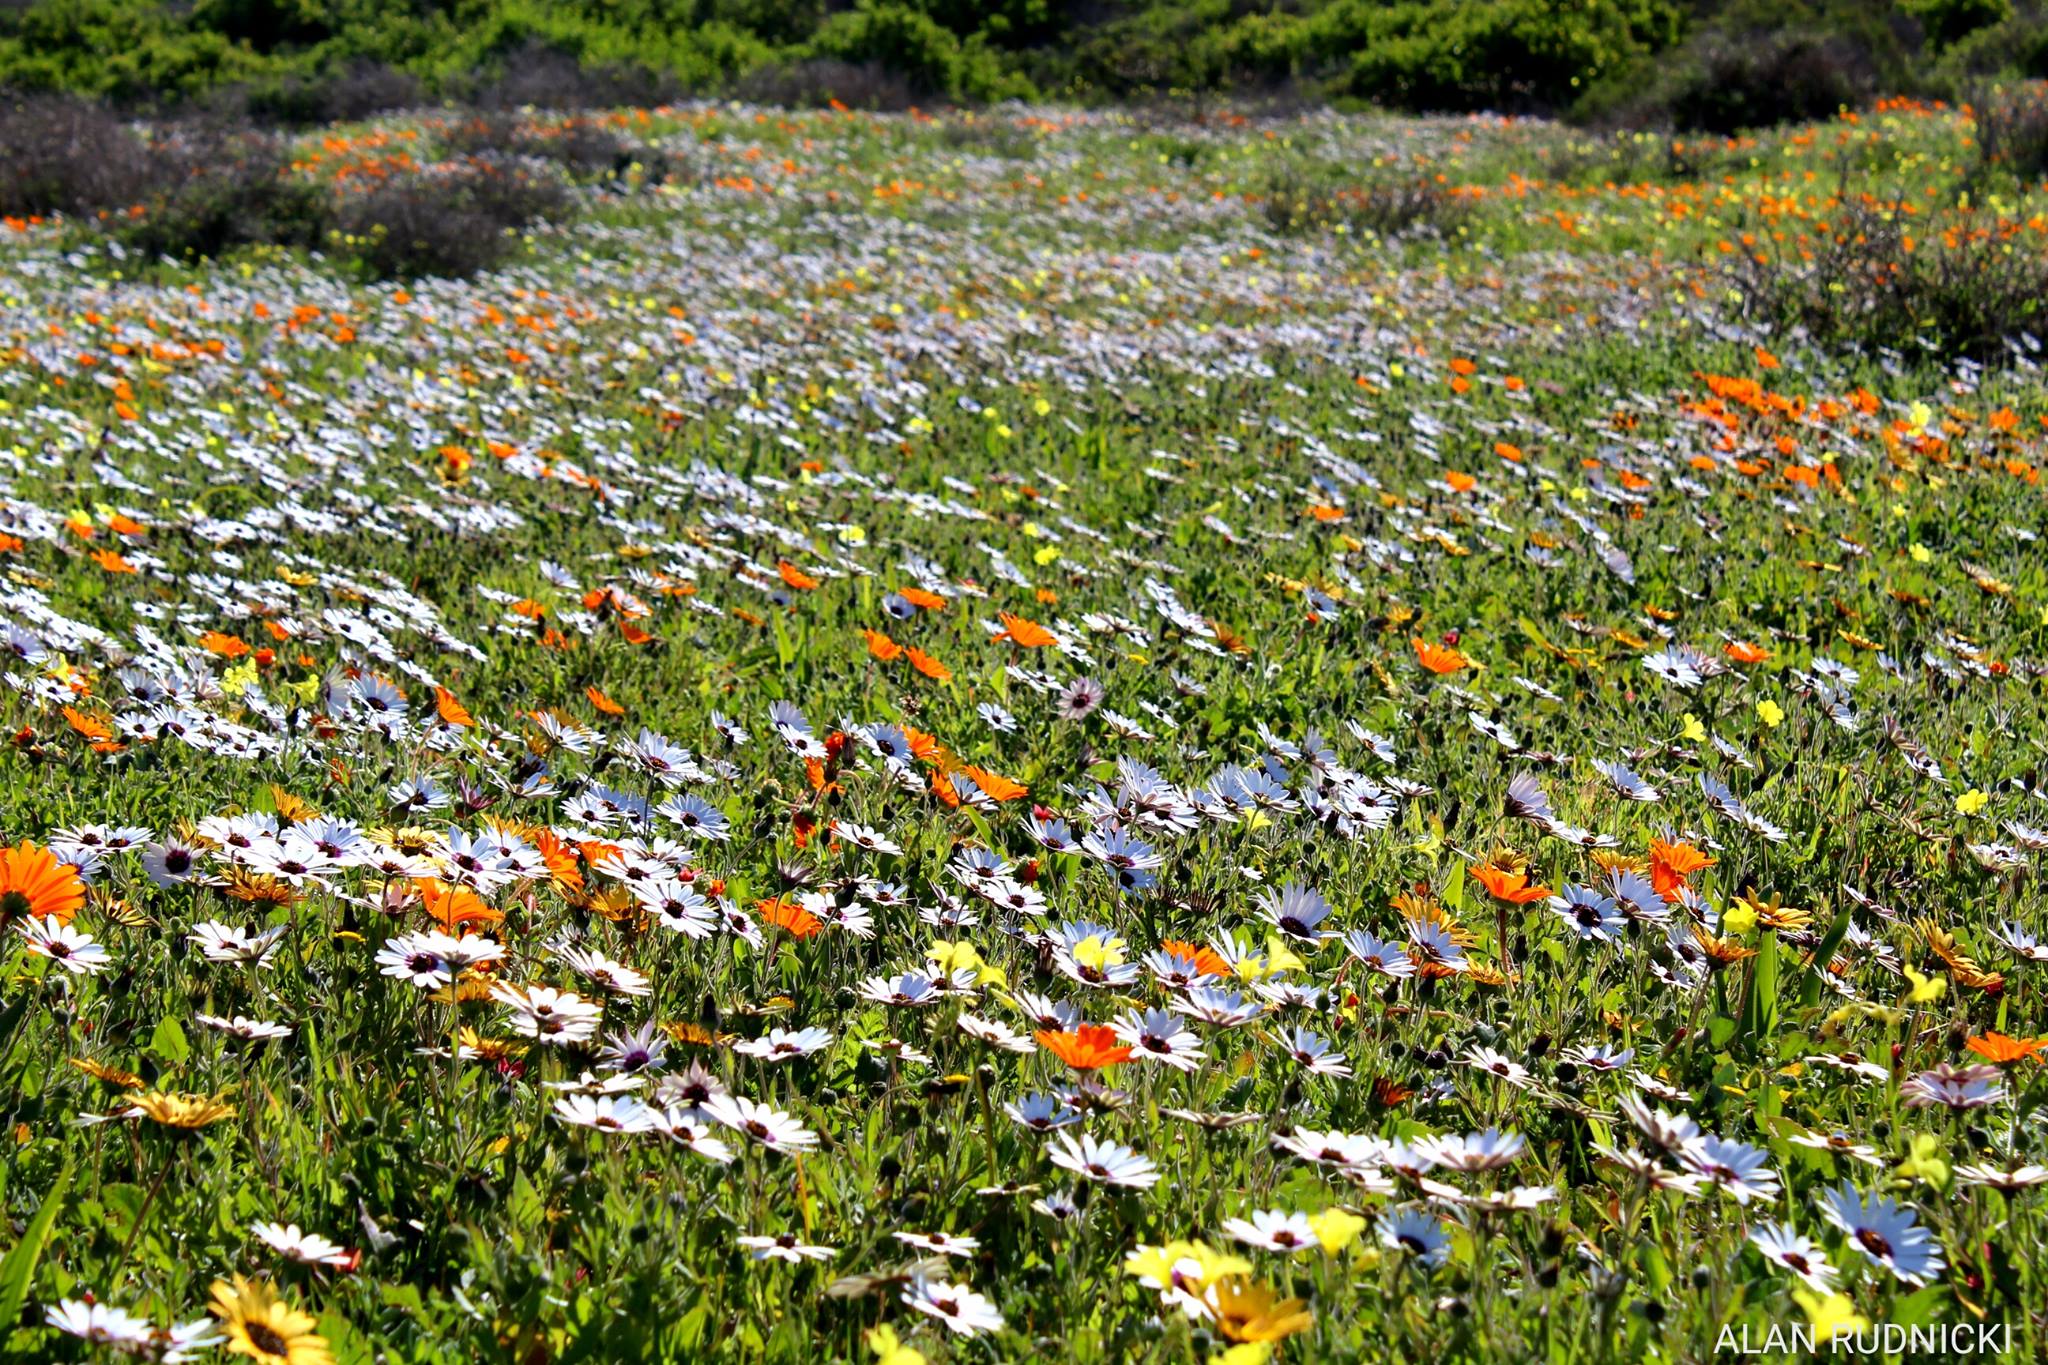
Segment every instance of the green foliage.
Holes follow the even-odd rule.
[[[35,1279],[38,1264],[54,1232],[74,1171],[68,1161],[60,1170],[21,1233],[20,1238],[0,1260],[0,1332],[11,1332],[21,1313]]]
[[[1940,48],[1947,48],[1981,30],[2005,23],[2013,17],[2012,0],[1903,0],[1901,8],[1918,22],[1924,31],[1928,42]]]
[[[905,101],[970,103],[1043,95],[1090,100],[1223,94],[1336,100],[1412,110],[1537,112],[1715,130],[1810,118],[1879,94],[1958,90],[1970,78],[2048,73],[2048,32],[2037,0],[1332,0],[1257,6],[1242,0],[1142,0],[1081,7],[1040,0],[858,0],[851,4],[755,0],[198,0],[186,7],[139,0],[28,0],[0,8],[0,87],[64,90],[164,106],[240,88],[245,108],[282,122],[309,124],[332,112],[363,118],[403,94],[561,107],[660,103],[688,93],[810,103],[822,82],[875,108]],[[369,69],[392,73],[376,99],[362,74]]]
[[[1574,101],[1583,85],[1672,43],[1681,29],[1681,11],[1659,0],[1594,0],[1565,7],[1545,0],[1506,0],[1481,6],[1446,0],[1412,0],[1390,5],[1351,0],[1331,9],[1320,22],[1349,40],[1341,44],[1355,53],[1338,85],[1346,94],[1408,108],[1477,109],[1556,108]]]
[[[1029,88],[1005,76],[997,60],[983,41],[962,42],[953,32],[928,15],[902,4],[863,0],[857,8],[837,14],[820,29],[807,47],[817,55],[853,63],[872,63],[903,77],[916,93],[983,101],[1027,93]]]
[[[2011,175],[1974,190],[1987,119],[1926,106],[1730,139],[1581,133],[1546,122],[1329,114],[1250,121],[1029,108],[895,118],[699,107],[611,116],[433,109],[280,139],[342,220],[317,249],[144,261],[90,211],[0,228],[0,463],[8,466],[0,832],[95,864],[70,956],[0,896],[0,1358],[111,1360],[48,1321],[65,1301],[202,1324],[214,1279],[257,1275],[317,1325],[337,1362],[858,1362],[878,1325],[932,1362],[1218,1363],[1226,1338],[1129,1273],[1133,1249],[1200,1237],[1312,1312],[1278,1359],[1343,1365],[1698,1358],[1717,1334],[1807,1322],[1800,1279],[1746,1243],[1766,1218],[1813,1237],[1855,1311],[1878,1323],[2011,1323],[2014,1359],[2040,1359],[2048,1193],[2007,1172],[2044,1161],[2041,1065],[2012,1057],[1978,1113],[1914,1103],[1988,1033],[2043,1034],[2038,751],[2048,720],[2038,357],[1967,369],[1917,305],[1831,332],[1823,314],[1737,311],[1722,263],[1752,242],[1827,308],[1845,271],[1941,270],[1942,232],[1983,225],[2038,262],[2048,193]],[[485,985],[575,987],[615,1034],[656,1025],[669,1056],[638,1094],[679,1108],[713,1077],[816,1133],[814,1153],[770,1152],[728,1119],[729,1166],[657,1134],[586,1126],[598,1048],[545,1042]],[[1189,1003],[1168,941],[1223,949],[1218,985],[1271,1008],[1242,1029],[1190,1018],[1207,1054],[1187,1072],[1134,1058],[1083,1088],[1055,1053],[989,1046],[977,1019],[1034,1032],[1025,991],[1105,1019]],[[432,922],[412,876],[455,868],[455,830],[565,841],[481,896],[505,961],[445,996],[384,974]],[[202,177],[266,145],[68,102],[0,147],[133,149]],[[872,932],[683,934],[632,909],[657,858],[756,928],[778,892],[835,916],[873,899]],[[1605,940],[1479,870],[1600,889],[1672,838],[1712,856]],[[1003,1107],[1069,1085],[1088,1132],[1157,1163],[1149,1191],[1086,1183]],[[1950,1267],[1906,1284],[1815,1205],[1842,1178],[1908,1208]],[[1003,1328],[971,1341],[903,1302],[912,1233],[978,1239],[947,1273],[1001,1310]],[[1772,1188],[1740,1205],[1680,1173],[1705,1152],[1624,1101],[1636,1093],[1765,1159]],[[1107,834],[1114,801],[1161,860],[1149,889],[1031,829],[1034,803]],[[227,848],[276,814],[292,847],[374,830],[343,865],[260,886]],[[1229,1219],[1346,1208],[1365,1220],[1336,1252],[1243,1246]],[[1038,936],[1085,917],[1112,928],[1138,978],[1106,989]],[[616,817],[674,777],[726,822],[723,840]],[[963,944],[984,960],[924,1008],[882,1006],[866,979],[958,960]],[[651,194],[622,194],[593,125],[689,169]],[[275,1219],[361,1252],[350,1269],[297,1264],[254,1227]],[[1433,1265],[1372,1224],[1429,1194],[1446,1255]],[[1489,1127],[1525,1145],[1500,1169],[1412,1168]],[[492,104],[581,78],[512,46]],[[219,1097],[220,1121],[196,1130],[128,1112],[150,1093]],[[1309,1131],[1390,1158],[1384,1178],[1289,1155]],[[1467,968],[1403,976],[1370,967],[1354,929]],[[1328,894],[1323,930],[1259,913],[1288,880]],[[1837,214],[1909,193],[1919,247]],[[1029,787],[1018,801],[941,800],[967,764]],[[370,274],[464,268],[478,250],[516,270],[399,290]],[[786,1235],[834,1254],[802,1266],[750,1256],[739,1237]],[[778,699],[820,721],[815,769],[773,727]],[[1541,825],[1509,814],[1502,792],[1527,772],[1557,808]],[[266,936],[255,961],[208,957],[216,924]],[[1303,1070],[1295,1027],[1329,1039],[1352,1073]],[[827,1031],[812,1056],[769,1061],[769,1029]],[[1087,678],[1109,705],[1077,718],[1051,696]],[[2029,300],[2006,288],[1977,315],[2025,326]],[[873,646],[880,634],[953,670],[946,682]],[[1031,878],[969,890],[984,853]],[[199,877],[151,858],[199,834]],[[1610,756],[1660,790],[1622,801]],[[1060,632],[1057,649],[1025,645],[1015,613]],[[1833,280],[1796,274],[1840,239]],[[1010,919],[1028,884],[1049,913]]]

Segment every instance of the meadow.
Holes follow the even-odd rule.
[[[1516,118],[997,109],[891,115],[706,103],[516,118],[517,148],[478,162],[460,115],[437,109],[295,134],[276,176],[340,206],[321,233],[167,255],[135,245],[155,207],[9,216],[0,226],[0,910],[1,1356],[24,1360],[335,1362],[1709,1360],[1729,1333],[1979,1330],[2016,1360],[2047,1351],[2041,853],[2048,845],[2042,327],[2048,192],[2021,139],[2038,87],[1999,110],[1906,100],[1737,137],[1603,136]],[[563,178],[468,278],[407,274],[404,226],[350,227],[350,197],[512,172]],[[631,151],[569,174],[547,149],[595,130]]]

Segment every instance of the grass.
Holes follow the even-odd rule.
[[[2041,661],[2048,649],[2038,348],[2018,329],[1974,363],[1937,335],[1778,324],[1728,291],[1734,262],[1839,250],[1846,207],[1880,198],[1930,252],[1964,218],[2038,243],[2041,187],[1985,174],[1967,115],[1906,103],[1673,155],[1521,121],[1226,117],[1161,133],[1114,114],[1037,110],[958,120],[690,105],[607,116],[664,174],[583,181],[477,278],[366,281],[338,250],[264,245],[201,261],[143,260],[91,215],[0,227],[0,513],[11,658],[0,818],[9,949],[0,994],[7,1353],[83,1360],[86,1298],[203,1340],[255,1319],[345,1361],[993,1360],[1705,1359],[1726,1332],[1845,1322],[2000,1325],[2015,1359],[2041,1351],[2040,1062]],[[1264,1014],[1235,1028],[1181,1015],[1201,1056],[1085,1070],[1034,1014],[1042,995],[1103,1026],[1187,1000],[1169,940]],[[1285,163],[1332,197],[1416,184],[1458,206],[1456,250],[1424,234],[1274,230],[1263,195]],[[288,173],[342,194],[448,162],[441,114],[307,133]],[[1840,1181],[1909,1211],[1942,1263],[1884,1265],[1822,1211]],[[1118,1186],[1054,1162],[1059,1143],[1010,1115],[1036,1094],[1081,1133],[1143,1156],[1157,1182]],[[503,953],[419,986],[384,971],[457,913]],[[554,1045],[506,995],[545,985],[602,1010],[591,1037]],[[816,1137],[790,1152],[695,1106],[707,1078]],[[1685,1115],[1770,1173],[1730,1192],[1698,1139],[1656,1147],[1657,1109]],[[1034,814],[1151,849],[1143,876],[1034,835]],[[1815,1291],[1751,1243],[1768,1222],[1813,1240]],[[519,850],[466,901],[462,849],[495,827]],[[278,935],[261,965],[200,952],[207,923]],[[1297,1215],[1298,1255],[1237,1239],[1252,1214]],[[1662,886],[1626,924],[1597,901],[1631,870]],[[788,1237],[824,1259],[754,1258],[740,1237]],[[947,985],[930,1004],[885,1004],[913,969]],[[782,1062],[758,1055],[775,1030],[822,1030]],[[1548,795],[1548,821],[1510,812],[1521,776]],[[1299,1029],[1321,1038],[1349,1075],[1309,1068]],[[361,855],[304,869],[308,837]],[[1497,1165],[1467,1134],[1517,1134]],[[288,1027],[266,1042],[201,1018]],[[1567,919],[1537,884],[1596,907]],[[1354,1134],[1348,1167],[1312,1155]],[[621,1072],[655,1038],[665,1064]]]

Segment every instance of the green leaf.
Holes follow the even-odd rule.
[[[1820,1004],[1822,989],[1822,973],[1846,935],[1851,923],[1850,911],[1845,906],[1838,914],[1811,955],[1811,963],[1804,972],[1799,995],[1803,1005],[1810,1007]]]
[[[182,1027],[174,1017],[166,1016],[158,1024],[151,1036],[150,1051],[171,1065],[182,1065],[190,1056],[190,1046]]]
[[[1744,1045],[1751,1056],[1763,1054],[1776,1029],[1778,1020],[1778,969],[1777,940],[1774,933],[1765,932],[1756,955],[1750,961],[1749,983],[1743,1004],[1740,1033]]]
[[[20,1240],[0,1261],[0,1323],[11,1325],[18,1320],[29,1293],[38,1263],[52,1233],[73,1173],[72,1165],[67,1161],[26,1227]]]
[[[125,1237],[138,1221],[146,1196],[144,1188],[137,1184],[121,1182],[108,1184],[102,1187],[99,1203],[109,1228],[117,1236]]]
[[[1931,1320],[1935,1307],[1950,1295],[1947,1284],[1934,1284],[1895,1301],[1887,1318],[1891,1323],[1908,1328],[1924,1324]]]
[[[544,1202],[525,1172],[521,1171],[516,1177],[506,1207],[507,1215],[515,1227],[526,1228],[538,1225],[544,1213]]]
[[[319,1317],[317,1324],[318,1332],[326,1341],[337,1365],[368,1365],[377,1358],[370,1342],[355,1332],[353,1326],[337,1312],[330,1309]]]

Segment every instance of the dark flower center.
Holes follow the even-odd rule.
[[[288,1359],[290,1341],[266,1323],[244,1320],[243,1328],[251,1344],[268,1357]]]

